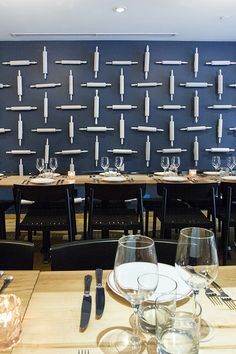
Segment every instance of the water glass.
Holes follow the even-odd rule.
[[[22,330],[21,323],[21,300],[16,295],[12,294],[5,295],[0,295],[0,350],[5,350],[10,349],[16,344],[17,344],[20,339],[21,331]]]
[[[43,170],[44,170],[45,164],[44,158],[37,158],[36,161],[36,167],[39,172],[40,176],[41,175]]]
[[[155,301],[146,301],[142,303],[139,309],[139,322],[141,330],[146,333],[154,334],[158,337],[163,327],[166,324],[170,317],[175,312],[176,306],[176,294],[177,284],[175,280],[167,276],[159,275],[159,281],[158,286],[155,292]]]
[[[116,156],[115,159],[115,166],[117,170],[117,171],[119,174],[124,163],[124,157],[122,156]]]
[[[176,312],[173,317],[172,315],[168,322],[161,332],[159,337],[158,344],[158,354],[197,354],[199,351],[199,328],[196,322],[194,315],[190,313],[180,312]]]
[[[101,158],[101,166],[105,173],[106,171],[107,173],[109,166],[109,157],[105,156],[104,156],[102,157]]]
[[[220,156],[212,156],[212,165],[216,172],[217,171],[220,169],[221,164],[221,160]]]
[[[159,340],[161,332],[165,327],[169,320],[174,314],[176,310],[176,297],[177,285],[176,281],[172,278],[163,275],[159,275],[159,292],[157,288],[157,294],[155,303],[156,313],[156,331],[157,339]]]
[[[166,173],[168,169],[170,164],[169,157],[167,156],[162,156],[161,159],[161,167],[163,168],[164,172],[165,173]]]
[[[178,169],[180,165],[180,157],[178,156],[173,156],[171,159],[171,166],[173,170],[174,170],[176,175],[178,174]]]
[[[52,171],[52,173],[54,173],[58,166],[58,162],[57,158],[50,158],[49,162],[49,166]]]
[[[234,156],[231,156],[227,157],[227,166],[229,169],[230,170],[230,174],[232,174],[232,171],[233,169],[236,165],[236,157]]]

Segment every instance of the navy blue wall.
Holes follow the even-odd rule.
[[[0,155],[0,171],[18,172],[19,157],[23,157],[25,173],[35,172],[35,158],[44,156],[45,139],[49,137],[50,149],[50,156],[54,156],[55,151],[70,149],[86,149],[89,153],[73,156],[77,174],[95,169],[94,154],[95,133],[78,131],[80,127],[94,126],[93,109],[94,88],[84,88],[79,85],[84,82],[93,81],[112,83],[112,87],[99,89],[100,103],[100,114],[99,125],[116,128],[114,132],[98,133],[100,144],[100,156],[108,154],[106,149],[123,148],[138,150],[138,155],[125,156],[125,170],[146,170],[145,149],[146,133],[131,130],[130,126],[146,125],[144,114],[144,102],[145,88],[130,87],[130,83],[144,82],[143,61],[146,44],[150,47],[151,57],[148,81],[163,82],[163,87],[148,88],[151,102],[150,116],[148,125],[165,129],[163,133],[150,133],[151,149],[151,160],[149,171],[160,169],[160,154],[155,150],[170,147],[168,126],[171,114],[174,114],[175,128],[175,138],[174,147],[185,148],[189,151],[181,153],[181,169],[185,170],[194,167],[193,155],[192,151],[194,138],[197,134],[200,146],[200,154],[199,169],[209,169],[212,153],[206,152],[204,148],[225,147],[235,148],[236,132],[230,132],[228,128],[236,126],[236,110],[208,110],[207,105],[218,104],[229,104],[236,105],[236,90],[228,87],[228,84],[236,82],[236,66],[217,67],[204,65],[207,60],[236,60],[236,43],[194,42],[94,41],[55,41],[48,42],[0,42],[0,62],[19,59],[35,60],[39,64],[22,67],[13,67],[0,65],[0,83],[10,84],[11,88],[0,90],[0,127],[13,129],[10,133],[0,135],[1,150]],[[213,87],[198,89],[200,100],[200,117],[198,125],[213,126],[211,130],[196,132],[182,132],[178,128],[195,125],[193,115],[193,98],[195,89],[179,87],[179,82],[202,81],[214,84]],[[124,104],[138,105],[138,108],[131,111],[113,111],[106,108],[107,105],[120,104],[119,85],[120,66],[105,65],[105,61],[128,60],[138,61],[138,65],[124,66],[125,84],[125,95]],[[22,112],[24,131],[22,147],[18,146],[17,133],[18,112],[5,111],[6,106],[30,105],[38,107],[37,111]],[[79,111],[58,111],[55,106],[63,104],[77,104],[88,105],[87,109]],[[100,58],[100,69],[97,80],[94,79],[93,64],[93,55],[96,46],[99,46]],[[16,75],[20,68],[23,79],[23,101],[19,104],[16,87]],[[44,80],[42,72],[42,52],[44,44],[48,49],[48,79]],[[224,76],[224,93],[221,101],[218,100],[217,89],[217,75],[220,68]],[[7,155],[6,151],[20,148],[35,150],[38,154],[26,156]],[[31,128],[50,127],[61,128],[62,132],[54,134],[39,134],[31,132]],[[188,65],[175,66],[158,65],[154,62],[166,59],[175,59],[188,61]],[[124,146],[120,145],[119,132],[120,113],[124,113],[126,136]],[[223,113],[224,124],[222,144],[217,144],[217,123],[220,113]],[[59,65],[54,62],[61,59],[79,59],[88,61],[87,65]],[[74,72],[74,93],[73,102],[69,101],[68,90],[68,77],[70,68]],[[174,104],[186,105],[186,110],[172,111],[157,110],[157,105]],[[31,89],[29,84],[61,82],[61,87],[46,89]],[[48,91],[49,103],[49,116],[48,123],[44,125],[43,110],[44,91]],[[169,77],[171,68],[175,72],[175,93],[173,102],[170,101],[169,90]],[[75,135],[74,144],[70,144],[68,133],[69,116],[73,114],[75,125]],[[194,80],[193,65],[194,53],[197,46],[200,57],[198,78]],[[67,171],[69,167],[70,157],[58,155],[60,171]],[[221,153],[222,158],[225,162],[227,154]],[[113,161],[115,155],[109,154]]]

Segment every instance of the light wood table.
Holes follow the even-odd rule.
[[[98,182],[102,183],[102,176],[96,175],[96,179],[93,178],[92,175],[78,175],[73,179],[63,176],[56,177],[54,185],[57,183],[58,179],[63,179],[63,184],[69,183],[74,184],[77,186],[82,186],[86,183],[98,183]],[[123,183],[144,183],[148,185],[154,185],[158,183],[162,182],[162,176],[156,176],[145,174],[130,174],[127,178],[127,182]],[[8,176],[0,179],[0,188],[11,188],[15,184],[21,184],[28,179],[30,182],[29,176]],[[214,183],[218,180],[212,179],[206,176],[205,177],[201,176],[197,176],[194,180],[188,180],[184,183]],[[29,185],[32,185],[29,181]]]
[[[115,334],[119,327],[130,327],[130,321],[132,312],[131,308],[127,302],[116,295],[106,286],[106,301],[104,314],[101,319],[95,320],[95,277],[93,271],[72,271],[70,272],[41,272],[30,300],[23,322],[23,330],[21,342],[12,350],[12,354],[78,354],[78,348],[89,348],[89,354],[101,353],[108,354],[118,352],[113,347],[109,346],[110,340]],[[236,353],[236,311],[229,310],[226,305],[220,306],[214,306],[204,294],[199,300],[203,308],[203,318],[211,323],[214,328],[213,338],[209,341],[201,343],[200,348],[200,353],[207,354],[230,354]],[[83,333],[79,331],[81,305],[83,294],[83,281],[85,273],[93,275],[92,290],[92,299],[93,303],[90,321],[87,329]],[[218,282],[225,287],[228,293],[236,299],[236,266],[220,267]],[[148,345],[142,353],[154,354],[156,351],[151,339],[147,338]],[[109,271],[104,271],[104,284]],[[121,353],[128,353],[124,351]]]
[[[22,318],[24,318],[25,312],[27,308],[33,292],[36,283],[40,272],[38,271],[5,271],[5,273],[3,277],[7,275],[13,275],[14,279],[8,287],[4,290],[3,294],[8,294],[13,293],[20,297],[22,305],[21,306],[22,314]],[[0,353],[11,353],[11,350],[7,351],[3,351],[5,352],[0,351]]]

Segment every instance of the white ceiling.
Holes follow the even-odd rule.
[[[99,39],[141,39],[194,41],[236,41],[236,0],[0,0],[0,40],[43,40]],[[128,9],[123,13],[114,12],[113,7],[124,6]],[[177,33],[174,37],[163,33]]]

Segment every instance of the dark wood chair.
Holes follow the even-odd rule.
[[[19,239],[21,231],[28,231],[28,240],[32,243],[32,231],[42,231],[43,235],[43,245],[42,250],[45,256],[45,261],[48,260],[50,245],[50,231],[61,231],[65,230],[68,231],[68,237],[69,241],[73,241],[75,239],[76,225],[74,203],[74,184],[69,184],[67,185],[39,186],[19,185],[14,185],[13,190],[15,200],[16,218],[16,239]],[[26,213],[21,220],[21,199],[34,200],[33,204],[28,206]]]
[[[6,228],[5,213],[10,207],[14,205],[14,200],[1,200],[0,203],[0,239],[6,239]]]
[[[144,184],[103,184],[89,183],[85,185],[85,197],[84,220],[85,239],[88,235],[89,240],[93,238],[93,230],[101,230],[104,235],[109,236],[109,230],[123,230],[126,235],[130,229],[134,233],[138,233],[138,229],[142,235],[144,231],[143,210],[143,194],[145,193],[146,185]],[[132,199],[135,200],[131,204],[125,201]]]
[[[226,265],[229,252],[228,253],[229,244],[229,240],[230,228],[233,227],[236,234],[236,183],[230,182],[223,182],[222,180],[220,187],[220,192],[221,198],[218,199],[217,208],[217,217],[222,224],[221,231],[222,248],[223,260],[223,265]]]
[[[161,223],[160,238],[170,237],[172,228],[179,230],[185,227],[195,226],[212,229],[215,234],[216,228],[216,216],[215,193],[218,186],[216,183],[165,183],[157,183],[157,193],[163,197],[161,210],[157,209],[157,216]],[[204,211],[206,207],[211,210],[211,218],[207,217],[203,211]]]
[[[33,269],[34,248],[34,244],[29,242],[13,241],[4,240],[0,240],[0,269],[5,270],[29,270]]]
[[[162,204],[162,197],[158,197],[154,198],[144,198],[143,200],[143,204],[145,212],[145,235],[149,236],[149,216],[151,211],[153,213],[152,226],[152,237],[155,238],[156,236],[156,232],[157,222],[156,224],[157,218],[157,209],[161,210],[160,209]]]
[[[108,269],[113,269],[118,242],[118,240],[110,239],[101,239],[99,240],[89,240],[77,241],[65,244],[52,245],[51,250],[51,270],[93,270],[97,268]],[[176,241],[168,240],[156,240],[155,244],[158,260],[158,262],[174,265],[177,243]]]

